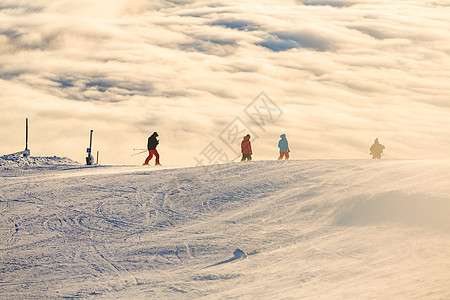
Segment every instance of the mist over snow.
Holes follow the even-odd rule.
[[[145,148],[147,136],[157,130],[160,134],[160,151],[162,164],[195,164],[194,158],[212,141],[220,144],[219,134],[237,117],[248,123],[258,138],[253,143],[254,159],[273,159],[277,157],[276,143],[281,132],[288,136],[293,158],[368,158],[368,147],[377,136],[386,147],[386,158],[448,158],[450,150],[449,132],[450,8],[450,1],[362,1],[358,0],[248,1],[146,1],[104,0],[18,1],[2,0],[0,6],[0,155],[21,151],[24,144],[23,130],[25,117],[30,118],[30,147],[33,155],[69,157],[82,163],[89,140],[89,130],[94,129],[94,151],[100,151],[100,163],[142,164],[144,156],[131,156],[133,148]],[[262,90],[282,109],[282,114],[262,129],[248,119],[243,111]]]

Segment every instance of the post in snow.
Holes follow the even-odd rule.
[[[30,150],[28,148],[28,118],[26,118],[26,133],[25,150],[23,152],[23,156],[25,157],[29,157],[30,155]]]
[[[87,147],[87,151],[86,164],[89,165],[93,165],[94,163],[94,158],[91,153],[92,151],[92,140],[93,130],[91,130],[90,133],[90,144],[88,149]]]

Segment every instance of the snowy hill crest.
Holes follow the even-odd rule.
[[[81,166],[78,162],[66,157],[59,157],[55,156],[49,157],[25,157],[19,154],[12,154],[8,155],[0,156],[0,170],[12,170],[27,169],[36,168],[57,169],[62,167],[75,166]]]

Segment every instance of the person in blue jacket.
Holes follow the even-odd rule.
[[[286,160],[289,159],[289,154],[290,150],[289,148],[285,133],[279,136],[281,138],[278,144],[278,146],[280,150],[280,155],[278,159],[278,160],[282,160],[284,156]]]

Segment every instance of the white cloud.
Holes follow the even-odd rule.
[[[82,161],[89,129],[94,129],[96,145],[105,163],[141,163],[139,158],[130,156],[130,149],[145,146],[147,135],[159,130],[164,161],[168,163],[193,164],[193,158],[237,116],[245,117],[243,110],[263,89],[285,112],[277,122],[259,131],[260,139],[255,140],[255,157],[273,159],[279,134],[285,131],[298,158],[367,157],[367,149],[376,136],[386,145],[390,157],[403,158],[448,157],[450,146],[447,136],[450,126],[447,121],[450,112],[448,91],[450,56],[448,18],[450,7],[445,2],[401,1],[243,1],[238,4],[227,1],[74,1],[42,1],[4,1],[0,6],[0,101],[1,109],[0,154],[20,150],[23,118],[29,117],[32,125],[32,152],[41,155],[64,155]]]

